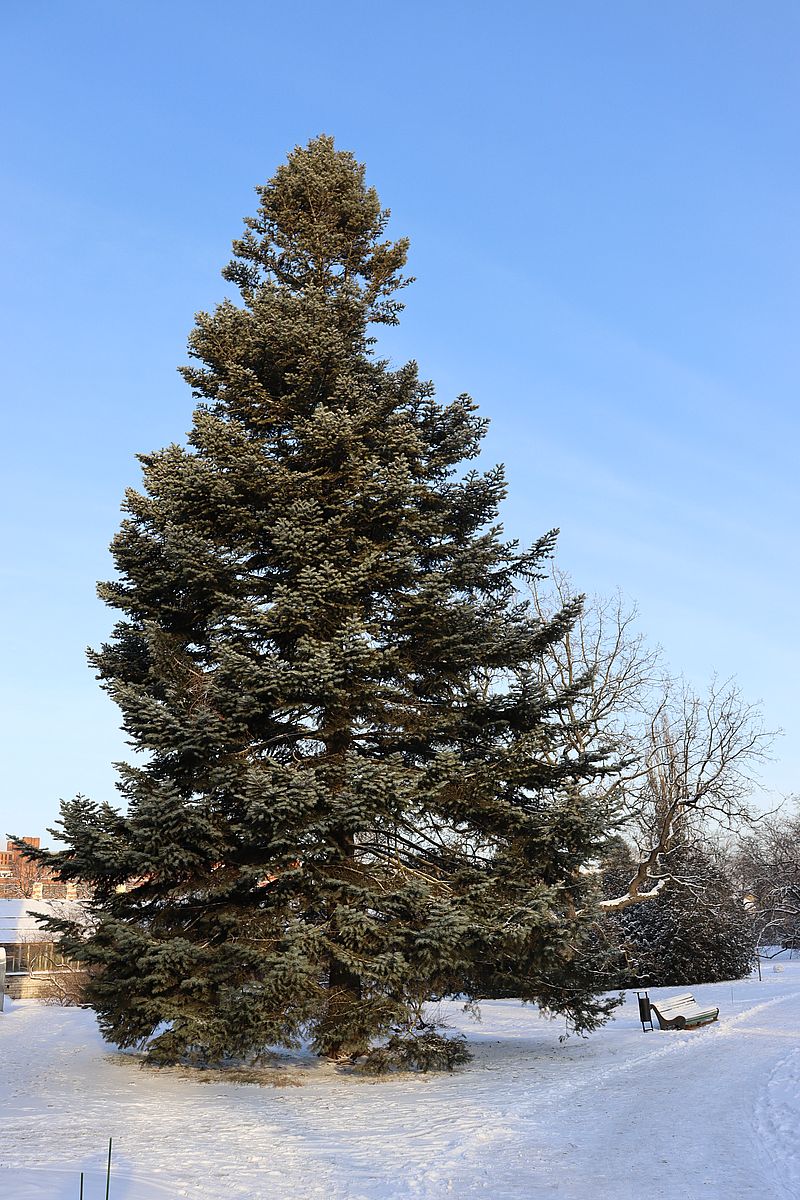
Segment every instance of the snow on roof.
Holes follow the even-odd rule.
[[[34,914],[74,918],[83,912],[83,902],[75,900],[0,899],[0,944],[13,944],[24,942],[49,940],[50,935],[41,929]]]

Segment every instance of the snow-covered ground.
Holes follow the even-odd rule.
[[[79,1171],[86,1172],[84,1200],[104,1198],[104,1156],[110,1135],[115,1141],[110,1200],[315,1200],[430,1200],[441,1197],[511,1200],[794,1200],[800,1195],[800,962],[777,962],[764,967],[764,979],[693,988],[698,1000],[720,1005],[720,1021],[696,1032],[642,1033],[633,996],[610,1024],[589,1039],[558,1042],[563,1027],[512,1001],[484,1003],[480,1025],[449,1004],[448,1020],[466,1032],[476,1053],[472,1065],[455,1075],[403,1076],[373,1081],[340,1075],[326,1065],[288,1059],[271,1073],[268,1087],[232,1082],[218,1075],[146,1070],[102,1043],[90,1012],[9,1002],[0,1018],[0,1196],[9,1200],[79,1200]],[[653,997],[683,989],[653,989]]]

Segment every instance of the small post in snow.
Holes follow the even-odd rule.
[[[105,1196],[105,1200],[109,1200],[110,1186],[111,1159],[112,1155],[112,1138],[109,1138],[108,1152],[107,1171],[106,1189]]]

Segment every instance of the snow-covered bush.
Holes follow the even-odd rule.
[[[757,935],[751,915],[729,877],[721,856],[699,847],[682,848],[671,867],[675,876],[658,896],[609,916],[604,923],[608,946],[616,951],[616,963],[610,955],[609,986],[622,987],[653,986],[675,986],[715,982],[747,976],[755,964]],[[615,880],[611,877],[608,884],[613,888]]]

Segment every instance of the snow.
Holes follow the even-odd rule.
[[[77,900],[21,899],[0,899],[0,943],[9,944],[34,941],[39,942],[46,941],[52,936],[41,929],[35,915],[65,917],[76,919],[83,914],[84,908],[83,903]]]
[[[105,1194],[104,1165],[109,1136],[115,1140],[110,1200],[221,1200],[431,1200],[435,1198],[533,1200],[786,1200],[800,1193],[800,961],[782,961],[780,970],[762,965],[763,978],[691,989],[701,1006],[720,1005],[720,1021],[696,1031],[642,1033],[633,993],[612,1022],[588,1039],[558,1040],[564,1027],[513,1001],[485,1002],[478,1025],[454,1003],[443,1007],[451,1024],[464,1030],[476,1051],[472,1065],[454,1075],[396,1076],[376,1081],[343,1075],[309,1057],[286,1057],[266,1073],[266,1087],[234,1082],[219,1073],[145,1069],[101,1042],[91,1012],[16,1001],[0,1017],[0,1195],[18,1200],[77,1200],[79,1171],[86,1172],[84,1200],[100,1200]],[[651,996],[668,995],[684,989],[651,989]]]

